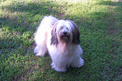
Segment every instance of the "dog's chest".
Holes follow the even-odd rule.
[[[68,56],[73,56],[76,49],[75,50],[75,46],[69,45],[59,45],[57,49],[57,51],[59,55]]]

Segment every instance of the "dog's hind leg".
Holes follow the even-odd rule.
[[[35,42],[37,46],[35,47],[34,52],[35,54],[36,52],[36,56],[39,56],[44,57],[44,56],[47,52],[46,39],[46,35],[45,31],[41,32],[43,31],[39,28],[35,36]]]
[[[34,54],[35,52],[37,57],[38,56],[45,57],[43,56],[47,53],[47,49],[46,45],[42,44],[44,45],[39,46],[39,45],[36,46],[34,50]]]

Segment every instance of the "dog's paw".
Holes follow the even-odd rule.
[[[66,68],[62,68],[56,67],[54,63],[51,63],[51,67],[55,69],[56,71],[61,72],[66,72],[68,70]]]
[[[43,54],[37,53],[36,56],[44,57],[45,54]]]
[[[79,64],[77,67],[79,68],[83,66],[84,64],[84,60],[82,59],[80,59]]]
[[[43,49],[39,49],[42,47],[36,46],[34,50],[34,54],[35,52],[37,57],[38,56],[44,57],[45,53],[46,55],[47,49],[48,48]]]
[[[59,72],[66,72],[68,70],[65,68],[59,68],[55,67],[54,69]]]
[[[53,68],[55,68],[54,63],[52,61],[51,66]]]
[[[38,53],[39,51],[38,47],[36,46],[34,50],[34,53]]]
[[[75,59],[71,64],[72,67],[78,67],[79,68],[83,66],[84,64],[84,60],[81,58],[77,59]]]

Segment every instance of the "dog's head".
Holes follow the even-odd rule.
[[[56,46],[59,42],[69,44],[67,43],[79,44],[80,43],[80,39],[79,36],[80,38],[79,30],[77,26],[73,21],[69,20],[59,20],[59,21],[55,23],[51,33],[52,36],[51,41],[51,45],[54,44],[56,44]]]

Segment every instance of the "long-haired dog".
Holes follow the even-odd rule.
[[[79,67],[83,66],[84,62],[84,61],[81,57],[82,53],[83,55],[83,50],[81,48],[79,44],[80,42],[80,35],[79,30],[77,26],[73,21],[69,20],[59,20],[56,18],[52,16],[45,16],[42,20],[39,26],[35,35],[35,41],[37,46],[35,47],[34,52],[35,54],[36,52],[36,56],[40,56],[44,57],[44,55],[48,52],[52,60],[52,65],[51,63],[52,68],[53,68],[57,71],[64,72],[68,70],[66,69],[70,66],[75,67]]]

